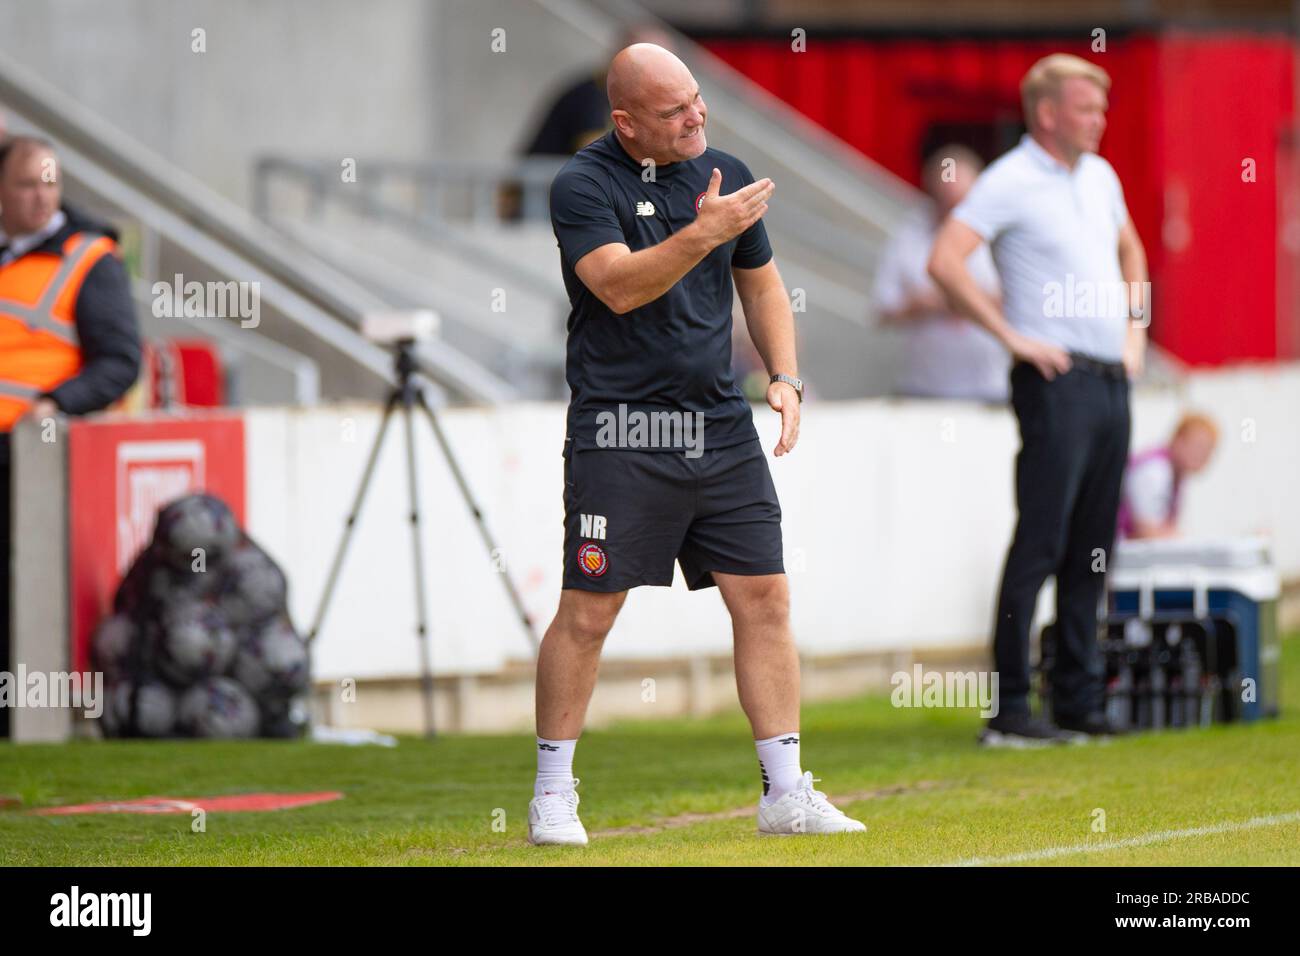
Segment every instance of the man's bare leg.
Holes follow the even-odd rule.
[[[573,740],[580,735],[597,678],[600,654],[604,640],[626,598],[627,592],[600,593],[565,588],[561,593],[559,608],[543,639],[538,656],[536,687],[536,714],[537,736],[546,739]]]
[[[751,724],[756,741],[799,729],[800,692],[799,661],[789,621],[789,582],[784,574],[746,576],[714,572],[714,578],[733,621],[735,672],[740,703]]]
[[[626,596],[626,591],[606,594],[567,589],[562,590],[559,608],[544,637],[538,656],[536,691],[536,719],[538,742],[538,771],[529,812],[529,839],[531,843],[586,845],[589,839],[578,817],[577,779],[572,774],[574,753],[598,674],[600,650]]]
[[[800,763],[799,711],[800,707],[799,662],[790,626],[788,581],[784,574],[746,576],[714,573],[714,578],[733,619],[735,670],[740,701],[753,729],[764,788],[758,811],[758,829],[761,834],[816,834],[866,831],[866,827],[833,806],[820,791],[815,790]]]

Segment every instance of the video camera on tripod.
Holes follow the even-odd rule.
[[[422,365],[417,349],[418,342],[432,338],[438,327],[437,314],[429,310],[374,313],[363,318],[362,331],[366,337],[393,350],[395,382],[387,397],[381,422],[369,455],[307,639],[309,649],[321,629],[378,460],[393,412],[402,410],[416,602],[416,636],[419,643],[422,699],[426,736],[435,736],[431,647],[425,586],[425,565],[421,534],[421,516],[413,421],[416,408],[423,413],[431,427],[438,446],[490,555],[499,553],[465,475],[455,457],[435,411],[426,400],[418,375],[434,378]],[[535,627],[509,574],[503,570],[499,577],[516,614],[535,651],[539,645]]]

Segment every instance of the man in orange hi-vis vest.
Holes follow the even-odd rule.
[[[0,671],[10,671],[10,529],[11,525],[10,432],[23,416],[43,420],[59,412],[76,415],[102,409],[120,397],[136,380],[140,359],[140,339],[127,276],[111,229],[88,221],[61,206],[61,174],[52,145],[33,137],[15,137],[0,145]],[[0,707],[0,739],[9,735],[9,708]]]

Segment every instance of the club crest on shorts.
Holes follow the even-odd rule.
[[[608,567],[608,559],[606,554],[600,546],[592,542],[587,542],[580,547],[577,557],[579,567],[588,577],[598,577],[603,575]]]

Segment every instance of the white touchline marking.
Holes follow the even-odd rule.
[[[1181,829],[1160,831],[1118,840],[1043,849],[998,857],[978,857],[947,864],[944,866],[985,866],[1050,859],[1064,856],[1106,851],[1115,849],[1147,845],[1172,840],[1267,827],[1300,821],[1300,810],[1289,813],[1251,818],[1244,821]]]

